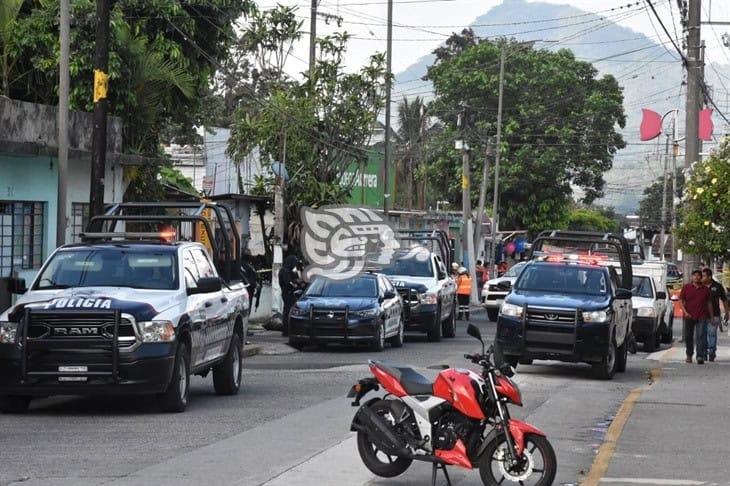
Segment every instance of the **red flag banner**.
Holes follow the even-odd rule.
[[[699,138],[704,141],[710,141],[712,137],[714,126],[712,119],[713,109],[705,109],[700,111],[699,118]]]
[[[641,141],[648,141],[657,138],[661,133],[661,115],[649,109],[642,109],[642,121],[640,127]]]

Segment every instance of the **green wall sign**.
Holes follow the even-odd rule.
[[[383,204],[383,174],[384,154],[381,148],[373,148],[368,151],[368,160],[362,164],[351,164],[345,172],[343,176],[343,182],[346,184],[353,180],[351,195],[349,202],[351,204],[377,208],[382,208]],[[395,169],[393,166],[389,172],[389,192],[392,192],[395,180]]]

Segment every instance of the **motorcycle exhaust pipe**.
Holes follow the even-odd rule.
[[[394,433],[386,422],[377,414],[369,408],[364,406],[360,408],[357,414],[357,421],[352,427],[368,435],[369,439],[375,443],[383,452],[404,457],[410,457],[410,452],[405,441]]]

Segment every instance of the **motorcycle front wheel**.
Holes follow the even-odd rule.
[[[525,447],[521,461],[512,467],[509,462],[508,446],[503,436],[498,437],[491,441],[480,458],[479,467],[481,479],[485,486],[495,486],[507,483],[516,483],[521,485],[548,486],[552,484],[555,478],[557,466],[555,453],[550,443],[545,437],[528,433],[525,437]]]
[[[373,473],[378,476],[386,478],[392,478],[400,475],[406,471],[412,463],[413,459],[389,455],[378,448],[376,444],[372,442],[366,433],[359,431],[357,435],[357,442],[359,454],[365,466]],[[392,414],[392,410],[387,400],[381,400],[373,404],[370,408],[374,412],[382,417]]]

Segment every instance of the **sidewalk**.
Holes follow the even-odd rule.
[[[730,437],[730,422],[728,417],[730,393],[730,337],[724,333],[719,336],[718,361],[701,365],[685,363],[684,344],[675,342],[674,348],[651,356],[660,368],[653,385],[645,389],[634,403],[634,407],[618,441],[607,471],[600,484],[626,484],[697,485],[730,484],[728,460],[728,441]]]

